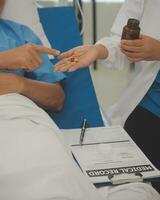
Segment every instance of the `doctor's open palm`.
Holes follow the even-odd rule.
[[[55,70],[58,71],[64,72],[66,71],[71,72],[76,70],[80,68],[86,67],[93,63],[94,62],[99,58],[99,46],[97,45],[86,45],[78,47],[77,47],[66,52],[60,55],[59,58],[62,60],[55,65]]]

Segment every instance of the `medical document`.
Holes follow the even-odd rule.
[[[75,158],[83,172],[87,175],[94,184],[105,183],[111,183],[115,179],[117,180],[124,179],[128,182],[132,182],[139,179],[144,181],[145,180],[152,179],[160,177],[160,172],[152,164],[148,159],[142,152],[122,127],[118,126],[112,126],[114,127],[93,128],[87,129],[84,138],[83,145],[79,145],[79,140],[81,131],[80,129],[70,130],[63,130],[63,136],[67,144],[70,145],[73,154]],[[116,184],[121,183],[120,181]]]

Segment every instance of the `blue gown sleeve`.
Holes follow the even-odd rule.
[[[44,54],[40,55],[42,56],[43,63],[40,66],[40,67],[32,72],[27,72],[26,75],[28,78],[36,80],[45,82],[52,83],[58,82],[62,80],[66,77],[63,73],[55,72],[54,70],[54,66],[49,59],[48,55]],[[42,45],[42,43],[38,36],[29,28],[25,26],[22,25],[22,29],[23,37],[25,41],[25,43],[33,43],[38,45]]]

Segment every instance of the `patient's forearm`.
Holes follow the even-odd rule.
[[[0,52],[0,69],[5,69],[6,64],[7,60],[7,56],[4,52]]]
[[[62,109],[64,102],[64,93],[62,87],[57,83],[53,84],[45,83],[24,78],[24,86],[22,91],[21,94],[29,98],[39,105],[39,106],[44,108],[45,109],[49,109],[55,111],[59,111]]]

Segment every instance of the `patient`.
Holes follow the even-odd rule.
[[[0,95],[10,93],[16,93],[20,94],[29,98],[41,107],[48,110],[59,111],[63,107],[64,99],[64,93],[59,83],[59,82],[66,77],[61,73],[54,72],[52,64],[49,60],[47,53],[55,56],[59,55],[60,52],[42,46],[40,39],[27,27],[23,25],[18,24],[8,20],[0,19],[0,77]],[[0,14],[2,13],[5,5],[6,0],[0,0]]]

